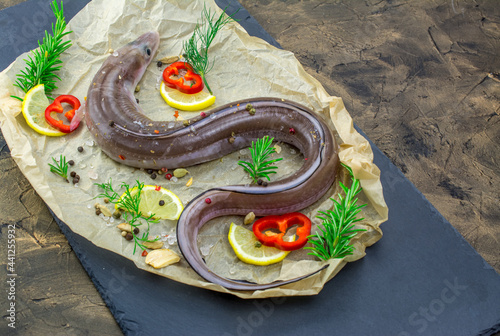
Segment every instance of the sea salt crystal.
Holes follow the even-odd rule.
[[[294,149],[291,149],[290,151],[290,155],[291,153],[292,155],[297,153],[296,152]]]
[[[169,129],[173,128],[175,125],[175,123],[169,123],[168,126]]]
[[[177,240],[176,235],[174,234],[172,234],[168,236],[167,241],[169,245],[173,245],[176,244]]]
[[[91,203],[90,205],[89,203],[87,206],[88,209],[91,209],[92,207]]]
[[[246,155],[248,152],[248,150],[246,149],[242,149],[238,152],[242,155]]]
[[[94,141],[93,140],[89,140],[85,142],[86,145],[90,147],[93,147],[94,145]]]
[[[236,269],[234,266],[230,268],[229,271],[230,274],[235,274],[236,270]]]
[[[95,171],[92,170],[88,172],[89,179],[93,180],[97,180],[98,175],[97,174]]]
[[[82,163],[82,164],[79,165],[79,168],[82,169],[86,168],[87,166],[87,165]]]
[[[119,55],[120,54],[116,51],[114,51],[112,55],[115,57],[118,57]]]
[[[172,183],[173,182],[177,182],[178,180],[178,178],[174,176],[171,178]]]
[[[210,252],[212,246],[210,245],[206,245],[208,246],[204,246],[200,247],[200,251],[203,256],[208,256]]]
[[[74,186],[76,188],[80,187],[79,186],[78,183],[75,183]]]
[[[169,236],[167,232],[163,232],[160,234],[161,238],[160,236],[160,241],[165,242],[168,240],[168,236]]]

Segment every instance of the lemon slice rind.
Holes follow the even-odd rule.
[[[252,231],[232,223],[231,224],[228,235],[229,242],[238,258],[245,263],[262,266],[269,265],[282,261],[291,251],[283,251],[276,248],[262,245],[260,247],[256,247],[257,239]]]
[[[182,202],[179,197],[169,190],[162,187],[159,188],[153,185],[145,185],[141,192],[141,199],[139,205],[139,210],[143,216],[149,216],[154,214],[153,218],[156,219],[177,220],[184,209]],[[139,188],[135,187],[130,190],[131,196],[135,196]],[[126,193],[123,193],[120,199],[126,197]],[[164,204],[160,206],[160,200],[164,200]],[[114,206],[117,210],[119,208],[118,203]]]
[[[32,129],[41,134],[48,136],[62,136],[67,134],[52,127],[45,119],[45,110],[50,103],[47,97],[46,97],[43,84],[38,84],[27,92],[23,100],[22,107],[22,113],[27,123]]]
[[[204,109],[214,104],[216,97],[204,91],[194,94],[186,94],[174,89],[169,88],[163,81],[160,86],[160,91],[161,95],[168,105],[172,107],[180,110],[189,111],[196,111]]]

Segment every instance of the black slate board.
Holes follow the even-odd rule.
[[[192,287],[137,269],[131,261],[95,246],[83,237],[75,234],[60,220],[56,220],[123,331],[127,335],[295,335],[313,334],[322,335],[491,335],[500,330],[500,277],[385,156],[371,143],[375,156],[375,162],[381,170],[385,197],[390,210],[389,220],[381,226],[385,237],[368,249],[366,257],[345,267],[317,296],[252,300],[244,300],[228,295]],[[36,47],[36,41],[50,24],[49,0],[31,0],[0,12],[0,68],[4,69],[21,53]],[[261,37],[274,45],[279,46],[243,8],[238,14],[241,23],[250,34]],[[65,0],[65,12],[68,20],[88,2],[84,0]],[[217,3],[231,13],[240,6],[235,0],[221,0]]]

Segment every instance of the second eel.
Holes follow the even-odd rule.
[[[187,167],[216,159],[250,145],[254,141],[267,135],[298,148],[304,156],[304,163],[294,174],[276,182],[271,182],[267,186],[251,185],[222,186],[202,193],[187,204],[178,221],[177,228],[178,245],[187,262],[204,279],[229,289],[253,291],[276,287],[297,281],[321,271],[324,267],[313,273],[293,279],[265,284],[258,284],[224,278],[210,271],[203,260],[197,245],[197,237],[200,228],[212,218],[225,215],[244,215],[253,210],[256,216],[277,215],[300,210],[312,204],[322,197],[333,183],[339,166],[338,147],[330,129],[322,119],[309,109],[294,102],[278,98],[254,98],[231,103],[211,110],[186,122],[154,121],[146,117],[134,96],[134,90],[152,59],[159,45],[159,36],[157,32],[149,32],[118,50],[106,60],[95,76],[90,86],[85,107],[86,124],[99,146],[110,158],[127,165],[140,168]],[[255,114],[251,114],[245,109],[248,103],[256,110]],[[205,202],[208,197],[212,202]]]

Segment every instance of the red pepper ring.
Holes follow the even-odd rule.
[[[63,115],[71,122],[75,114],[75,110],[79,109],[81,105],[79,99],[71,95],[61,95],[56,98],[53,103],[48,106],[45,111],[45,119],[50,125],[64,133],[70,133],[79,126],[79,122],[71,129],[70,125],[64,124],[62,120],[54,119],[51,115],[51,113],[63,113],[64,109],[61,103],[66,103],[71,105],[72,109]]]
[[[194,94],[200,92],[204,87],[203,81],[200,75],[196,74],[193,69],[192,66],[185,62],[178,61],[178,62],[173,63],[166,68],[163,73],[163,78],[165,83],[168,87],[176,89],[183,93],[190,94]],[[172,78],[172,75],[179,76],[179,70],[181,70],[184,69],[188,72],[184,76],[176,79]],[[192,84],[185,84],[185,80],[188,81],[195,82]]]
[[[279,216],[268,216],[261,218],[254,223],[253,228],[254,235],[263,245],[275,247],[281,250],[288,251],[296,250],[302,248],[307,243],[311,230],[311,220],[306,216],[301,213],[294,212]],[[298,225],[296,232],[296,240],[291,242],[284,241],[283,238],[288,229],[294,225]],[[278,234],[269,236],[264,232],[270,229],[275,229],[271,231],[279,230]]]

